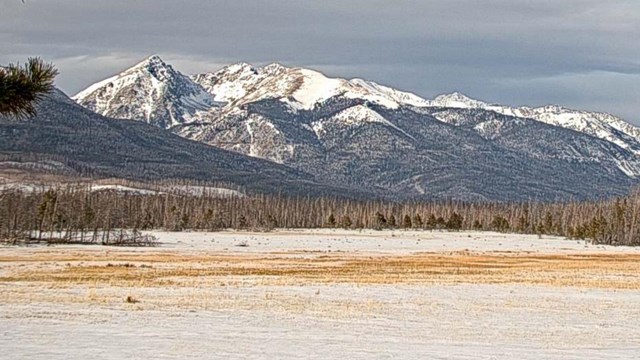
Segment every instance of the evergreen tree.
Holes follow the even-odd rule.
[[[212,228],[213,221],[214,217],[214,213],[213,209],[207,209],[203,217],[203,220],[206,227]]]
[[[625,226],[625,214],[627,210],[627,203],[626,199],[622,200],[620,199],[616,199],[614,207],[614,224],[619,228],[624,228]]]
[[[510,229],[510,225],[507,219],[500,215],[496,215],[493,220],[491,224],[491,228],[496,231],[502,232],[506,232]]]
[[[184,230],[189,228],[190,221],[190,217],[188,213],[184,213],[181,218],[180,221],[180,230]]]
[[[431,230],[436,228],[438,223],[436,218],[434,214],[430,214],[429,218],[427,220],[426,225],[427,229],[431,229]]]
[[[45,95],[54,89],[53,81],[59,72],[50,64],[45,64],[40,58],[29,58],[24,67],[19,64],[11,64],[5,68],[0,68],[0,115],[8,115],[20,118],[34,116],[36,112],[35,105]]]
[[[238,218],[238,227],[239,229],[243,229],[247,228],[248,224],[248,222],[245,216],[244,215],[240,215]]]
[[[273,214],[268,214],[266,224],[264,225],[266,225],[268,229],[274,229],[278,227],[278,222],[275,216],[271,215]]]
[[[518,222],[516,227],[516,231],[519,232],[523,233],[527,231],[530,225],[528,220],[524,215],[519,217]]]
[[[548,234],[550,234],[554,232],[554,225],[552,213],[548,212],[545,214],[544,223],[544,232]]]
[[[463,224],[463,217],[454,211],[446,223],[446,228],[448,229],[457,231],[461,229]]]
[[[414,218],[413,219],[413,226],[416,228],[422,228],[423,224],[423,222],[421,217],[419,214],[415,214]]]
[[[613,239],[609,230],[609,224],[607,221],[602,215],[594,216],[588,227],[587,233],[588,237],[595,240],[596,242],[606,244],[611,244]]]
[[[403,222],[403,226],[405,229],[409,229],[412,228],[412,222],[411,218],[408,214],[404,216]]]
[[[336,225],[336,220],[332,212],[328,217],[326,225],[328,227],[334,228]]]
[[[397,224],[396,223],[396,219],[394,215],[392,213],[389,218],[387,223],[390,228],[395,228]]]
[[[123,232],[156,229],[184,230],[188,229],[199,230],[223,229],[232,226],[239,228],[254,226],[267,230],[271,227],[313,228],[327,223],[327,209],[336,209],[341,215],[338,226],[381,229],[395,223],[406,228],[419,226],[422,221],[407,221],[405,214],[447,214],[448,221],[430,215],[427,221],[432,228],[445,226],[452,230],[465,229],[508,231],[512,229],[528,233],[551,234],[589,240],[603,244],[640,245],[640,191],[632,193],[626,199],[585,202],[528,205],[495,203],[475,204],[435,203],[403,204],[403,218],[391,219],[391,209],[398,209],[398,203],[377,203],[380,208],[389,210],[389,220],[369,202],[358,202],[335,199],[294,199],[266,196],[235,198],[223,198],[212,196],[135,195],[81,190],[47,189],[40,192],[0,192],[0,241],[13,242],[37,238],[42,241],[84,241],[86,232],[91,243],[115,244],[129,241]]]
[[[378,211],[375,215],[375,223],[377,228],[380,229],[386,227],[387,223],[386,217],[381,213],[379,212]]]
[[[341,221],[341,226],[346,229],[351,228],[352,224],[352,220],[351,219],[348,215],[344,215]]]

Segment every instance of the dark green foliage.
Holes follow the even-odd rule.
[[[248,222],[245,216],[243,215],[241,215],[238,217],[237,226],[239,229],[243,229],[247,228],[248,224]]]
[[[0,68],[0,114],[14,116],[18,118],[30,117],[36,114],[35,104],[54,89],[53,82],[58,73],[52,64],[47,64],[38,58],[29,58],[25,65],[15,64],[11,64],[4,69]]]
[[[474,220],[472,227],[473,230],[482,230],[483,228],[483,227],[482,223],[478,220]]]
[[[403,222],[403,226],[405,229],[409,229],[412,228],[413,224],[412,223],[411,217],[407,214],[405,215],[404,216]]]
[[[554,227],[554,223],[552,214],[548,211],[545,215],[543,222],[543,226],[544,228],[543,232],[548,234],[553,233]]]
[[[588,238],[595,239],[598,243],[609,244],[613,242],[613,235],[610,229],[610,225],[608,221],[601,215],[596,215],[586,227],[586,235]]]
[[[530,225],[528,218],[528,217],[524,216],[524,215],[519,218],[515,229],[517,232],[524,233],[528,232]]]
[[[376,226],[378,229],[385,228],[387,225],[387,220],[385,216],[382,213],[378,212],[375,215],[375,222]]]
[[[328,218],[327,221],[326,226],[329,227],[333,228],[336,227],[336,221],[335,217],[333,213],[331,213]]]
[[[351,218],[347,215],[346,215],[342,218],[341,222],[341,226],[346,229],[350,228],[352,226],[352,222]]]
[[[277,218],[271,214],[270,213],[267,217],[267,220],[265,224],[263,224],[267,226],[267,228],[272,229],[276,228],[279,226]]]
[[[453,212],[450,217],[447,221],[446,223],[446,227],[447,229],[457,231],[461,229],[463,225],[463,217],[457,213]]]
[[[390,214],[387,224],[390,228],[395,228],[396,226],[397,225],[395,216],[393,214],[391,216]]]
[[[490,226],[494,230],[500,232],[505,232],[509,230],[510,229],[510,225],[507,219],[500,215],[496,215],[493,219]]]
[[[426,228],[432,230],[436,228],[438,223],[436,218],[434,214],[430,214],[430,215],[426,222]]]
[[[421,216],[418,214],[416,214],[413,219],[413,226],[416,228],[422,228],[423,224],[423,222]]]

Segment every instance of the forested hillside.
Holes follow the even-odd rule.
[[[139,122],[107,118],[80,107],[58,90],[43,99],[37,106],[37,116],[19,120],[9,117],[0,117],[0,160],[15,163],[52,160],[49,170],[53,174],[61,173],[67,176],[79,176],[97,178],[111,177],[145,181],[180,179],[227,183],[241,187],[250,192],[300,194],[345,194],[342,189],[318,183],[312,175],[268,161],[249,157],[182,138],[160,128]],[[348,193],[358,195],[357,190]]]

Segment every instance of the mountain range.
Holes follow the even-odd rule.
[[[640,129],[610,114],[573,110],[554,105],[536,108],[503,106],[472,99],[460,93],[445,94],[430,100],[366,80],[330,78],[317,71],[274,64],[258,67],[243,63],[231,65],[214,72],[187,76],[156,56],[151,56],[140,63],[75,95],[72,99],[90,111],[109,118],[135,120],[146,125],[144,132],[152,128],[209,146],[211,152],[227,150],[243,159],[261,160],[265,169],[277,166],[325,188],[394,199],[452,199],[473,201],[488,200],[506,201],[590,199],[624,194],[637,184],[640,173]]]

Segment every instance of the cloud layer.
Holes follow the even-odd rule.
[[[77,0],[28,0],[24,5],[18,0],[2,0],[0,16],[0,63],[23,61],[27,56],[38,55],[56,63],[62,72],[57,82],[63,90],[72,94],[94,82],[127,68],[149,54],[157,53],[184,72],[191,73],[215,70],[224,65],[240,61],[262,64],[276,61],[289,65],[317,68],[331,76],[366,78],[427,97],[454,90],[489,101],[516,105],[557,103],[577,108],[611,112],[638,124],[640,120],[640,50],[637,37],[640,32],[640,1],[634,0],[609,2],[586,0],[490,0],[486,1],[466,0],[429,1],[421,0],[278,0],[269,1],[221,0],[126,0],[95,1]]]

